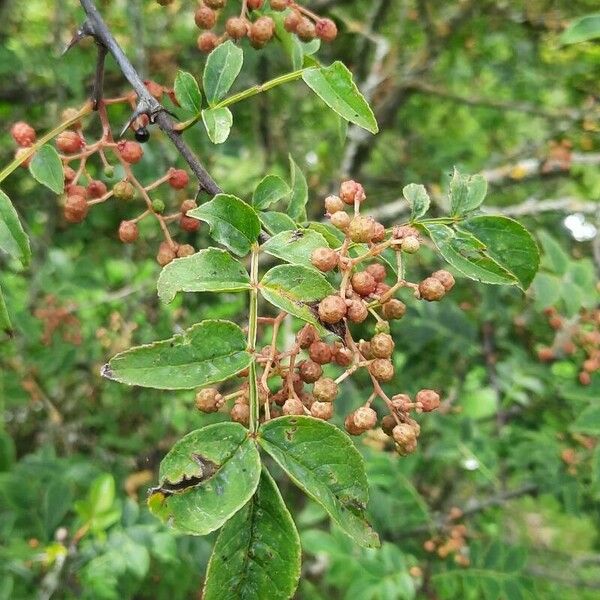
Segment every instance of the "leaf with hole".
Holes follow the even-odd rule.
[[[102,376],[122,383],[158,389],[191,389],[227,380],[246,368],[253,358],[246,350],[246,337],[240,328],[232,322],[220,320],[205,320],[193,326],[184,332],[166,340],[132,348],[116,355],[102,369]]]
[[[223,598],[232,598],[247,600],[262,598],[276,600],[286,600],[292,597],[297,586],[300,574],[301,552],[299,536],[291,516],[272,477],[263,469],[258,487],[253,497],[223,527],[215,544],[207,571],[203,599],[208,600],[219,600]]]
[[[64,190],[64,175],[63,166],[58,153],[53,146],[46,144],[36,151],[31,160],[29,168],[31,175],[40,183],[47,187],[56,194],[61,194]]]
[[[148,503],[151,512],[178,531],[194,535],[204,535],[220,527],[248,502],[256,490],[260,475],[260,458],[255,442],[249,438],[248,430],[238,423],[225,422],[211,425],[190,433],[177,442],[161,462],[159,473],[159,485],[151,490]]]
[[[354,82],[352,74],[343,63],[336,61],[331,66],[308,69],[303,73],[303,80],[331,109],[343,118],[374,134],[378,132],[378,126],[372,110]]]
[[[207,222],[210,227],[211,237],[239,256],[246,256],[250,251],[252,244],[256,242],[260,233],[260,222],[256,211],[250,206],[235,196],[224,194],[218,194],[210,201],[186,213],[189,216]]]
[[[187,257],[175,259],[163,268],[157,282],[158,295],[163,302],[167,303],[171,302],[179,291],[190,292],[236,292],[250,289],[250,279],[246,269],[226,251],[214,248],[207,248]]]
[[[367,521],[365,513],[368,497],[368,483],[363,459],[348,436],[335,426],[323,421],[309,417],[286,416],[274,419],[261,426],[258,437],[258,443],[283,469],[296,485],[324,508],[339,527],[359,544],[366,547],[379,547],[379,538]]]

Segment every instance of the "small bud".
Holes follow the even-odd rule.
[[[288,32],[292,33],[296,33],[298,26],[303,18],[301,14],[298,10],[295,9],[285,17],[284,22],[284,27]]]
[[[347,308],[346,315],[348,320],[354,323],[360,323],[366,320],[368,316],[368,311],[367,307],[363,301],[358,299],[354,299],[349,302]]]
[[[440,406],[440,397],[438,393],[433,390],[429,389],[423,389],[418,392],[415,398],[415,402],[421,405],[421,409],[425,412],[430,412],[436,409]]]
[[[239,423],[246,426],[249,424],[250,414],[250,409],[248,405],[241,403],[236,402],[231,409],[230,414],[232,421]]]
[[[352,363],[353,355],[352,351],[348,348],[342,347],[337,349],[334,355],[334,362],[338,365],[343,367],[347,367]]]
[[[250,26],[249,39],[253,42],[260,44],[264,44],[270,40],[273,36],[274,30],[274,20],[270,17],[264,16],[259,18]]]
[[[351,435],[360,435],[364,432],[356,426],[354,422],[354,413],[352,412],[345,417],[344,426],[347,432]]]
[[[194,15],[194,18],[196,26],[201,29],[211,29],[215,25],[217,18],[215,11],[208,6],[203,5],[199,6]]]
[[[195,250],[193,246],[189,244],[183,244],[178,247],[178,248],[176,252],[176,257],[180,258],[193,255],[195,252]]]
[[[377,413],[371,408],[366,406],[362,406],[357,409],[354,413],[353,420],[356,428],[362,430],[363,432],[372,429],[377,423]]]
[[[353,242],[362,243],[366,243],[371,242],[374,234],[374,221],[372,217],[367,217],[359,215],[351,219],[348,229],[348,235]]]
[[[193,232],[198,230],[201,224],[199,220],[185,215],[181,215],[179,222],[180,226],[184,231]]]
[[[306,383],[313,383],[319,379],[322,375],[323,371],[322,366],[311,360],[306,360],[299,364],[299,374],[302,380]]]
[[[416,436],[415,431],[408,423],[402,423],[395,426],[392,431],[392,436],[395,442],[401,445],[409,444],[416,440]]]
[[[83,138],[77,132],[71,131],[63,131],[56,139],[56,144],[59,151],[68,154],[74,154],[80,151],[85,145]]]
[[[87,189],[87,193],[90,198],[99,198],[103,196],[107,193],[107,186],[102,181],[98,180],[93,180],[88,183]]]
[[[324,203],[325,205],[325,209],[327,213],[332,214],[336,212],[344,210],[344,204],[342,200],[338,196],[334,195],[330,195],[325,199]]]
[[[117,144],[117,148],[122,159],[126,162],[130,164],[134,164],[138,163],[141,159],[143,155],[143,148],[139,143],[127,140],[122,140]]]
[[[85,198],[81,195],[74,195],[76,194],[67,196],[63,211],[64,216],[66,221],[70,223],[79,223],[83,221],[87,215],[89,207]]]
[[[166,242],[162,242],[160,246],[156,258],[157,261],[160,266],[165,266],[171,262],[176,258],[176,252],[177,248],[170,245]]]
[[[185,214],[189,211],[197,207],[197,204],[195,200],[191,199],[187,199],[182,202],[180,206],[180,213]]]
[[[317,21],[315,25],[315,29],[317,37],[323,41],[328,42],[332,42],[337,36],[337,26],[331,19],[325,18]]]
[[[420,248],[420,243],[417,237],[413,236],[409,236],[402,239],[401,246],[401,250],[408,254],[413,254],[417,252]]]
[[[160,214],[164,213],[166,207],[164,201],[161,199],[154,199],[151,204],[152,208],[152,209],[155,213]]]
[[[295,32],[302,41],[307,42],[313,40],[316,36],[316,30],[315,26],[313,22],[307,18],[301,17],[299,21],[296,25]]]

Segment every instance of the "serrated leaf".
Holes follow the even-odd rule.
[[[424,185],[411,183],[403,188],[403,195],[408,202],[411,208],[411,216],[410,220],[414,221],[425,215],[430,205],[430,198]]]
[[[260,283],[259,288],[262,295],[266,300],[275,306],[299,318],[316,326],[323,333],[327,333],[318,319],[317,305],[319,301],[335,291],[323,275],[314,269],[298,265],[279,265],[269,270],[264,276]]]
[[[300,540],[295,525],[275,483],[269,474],[263,469],[258,487],[253,497],[224,525],[215,544],[207,570],[203,599],[208,600],[220,600],[224,598],[235,598],[241,600],[254,600],[259,599],[286,600],[292,597],[299,580],[301,560]]]
[[[366,547],[379,547],[379,538],[366,520],[365,511],[368,500],[368,485],[363,460],[348,436],[336,427],[326,422],[308,417],[286,417],[274,419],[261,426],[257,439],[262,448],[280,465],[294,482],[327,511],[336,524],[359,544]]]
[[[256,210],[264,210],[274,203],[282,199],[290,193],[290,188],[282,178],[274,175],[266,175],[261,181],[255,189],[252,200],[252,204]]]
[[[306,205],[308,201],[308,186],[304,175],[290,154],[289,158],[291,182],[291,196],[288,207],[288,214],[294,221],[301,222],[307,220]]]
[[[102,375],[110,379],[131,385],[161,389],[190,389],[220,382],[230,378],[248,366],[252,357],[246,350],[246,337],[237,325],[228,321],[216,320],[207,320],[194,325],[183,333],[166,340],[132,348],[114,356],[102,370]]]
[[[29,168],[31,175],[40,183],[44,185],[57,194],[61,194],[64,190],[64,174],[62,162],[57,151],[53,146],[47,144],[43,146],[33,155]]]
[[[293,230],[297,228],[297,224],[287,214],[275,211],[270,211],[266,212],[260,212],[259,217],[260,221],[269,234],[274,235],[283,231]]]
[[[23,229],[18,217],[17,213],[8,196],[0,189],[0,250],[15,258],[19,259],[24,267],[29,264],[31,257],[31,251],[28,238]]]
[[[185,71],[179,70],[175,79],[174,86],[175,97],[182,108],[192,113],[196,114],[200,113],[202,102],[202,96],[197,82],[193,75]]]
[[[278,234],[269,239],[261,248],[266,253],[281,259],[292,264],[303,265],[311,268],[311,256],[314,250],[318,248],[329,247],[325,238],[320,234],[309,229],[297,229],[293,231],[285,231]]]
[[[260,457],[255,443],[248,435],[248,430],[238,423],[227,422],[214,424],[192,432],[177,442],[161,462],[159,473],[159,486],[153,489],[148,501],[150,511],[162,520],[179,531],[194,535],[204,535],[220,527],[234,515],[253,495],[258,485],[260,474]]]
[[[220,107],[222,108],[206,109],[202,111],[202,120],[208,135],[212,143],[217,144],[223,143],[228,139],[233,123],[233,116],[230,110],[226,107]]]
[[[190,292],[232,292],[250,289],[250,278],[245,268],[226,251],[214,248],[207,248],[187,257],[175,259],[163,268],[157,282],[158,295],[163,302],[167,303],[171,302],[179,291]]]
[[[232,195],[218,194],[210,201],[186,213],[189,216],[207,222],[210,227],[211,237],[239,256],[244,256],[250,252],[252,244],[256,242],[260,233],[260,221],[255,210],[240,199]]]
[[[203,76],[203,85],[205,95],[210,106],[212,106],[222,99],[229,90],[240,72],[243,64],[243,53],[242,49],[229,40],[215,48],[209,55],[206,64]]]
[[[565,45],[573,44],[598,38],[600,37],[600,13],[583,16],[572,21],[569,25],[562,33],[560,37],[560,42]]]
[[[342,117],[374,134],[378,132],[378,126],[372,110],[353,80],[352,74],[343,63],[336,61],[330,66],[311,69],[306,70],[303,74],[303,80],[330,108]]]
[[[478,208],[482,203],[485,198],[487,191],[487,180],[481,175],[466,176],[459,173],[455,168],[454,173],[450,185],[451,212],[452,216],[460,215],[464,215]]]

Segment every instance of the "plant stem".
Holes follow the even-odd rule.
[[[60,124],[42,137],[24,153],[5,167],[0,173],[0,182],[6,178],[26,160],[30,157],[45,144],[64,131],[81,118],[91,113],[93,109],[91,102],[87,102],[74,117]]]
[[[310,67],[307,69],[302,69],[279,76],[262,84],[258,84],[222,100],[214,106],[209,108],[214,109],[226,107],[261,93],[288,82],[294,81],[301,78],[305,71],[314,68]],[[201,112],[193,117],[175,126],[176,131],[185,131],[201,119]]]
[[[249,404],[250,408],[249,425],[250,432],[253,434],[257,433],[259,422],[259,399],[256,366],[256,356],[255,349],[257,337],[258,317],[258,269],[259,247],[255,242],[252,247],[250,272],[251,288],[249,292],[249,306],[248,329],[248,350],[253,356],[249,368]]]

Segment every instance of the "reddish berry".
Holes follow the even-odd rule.
[[[119,200],[128,201],[132,200],[135,196],[135,188],[130,182],[126,181],[119,181],[113,188],[113,194],[115,198]]]
[[[179,223],[181,228],[186,231],[191,232],[197,231],[200,226],[200,221],[192,217],[188,217],[187,215],[181,215]]]
[[[399,300],[395,299],[390,299],[382,305],[382,311],[384,318],[388,320],[397,319],[401,319],[404,315],[406,311],[406,305]]]
[[[67,195],[74,195],[81,196],[85,198],[87,198],[87,190],[85,187],[78,185],[71,184],[67,186],[65,192],[66,190]]]
[[[591,381],[591,377],[589,373],[585,371],[581,371],[578,376],[579,381],[581,385],[586,385],[584,386],[590,385]]]
[[[369,372],[379,381],[385,382],[389,381],[393,378],[394,374],[394,368],[390,360],[386,359],[378,358],[369,363]]]
[[[322,375],[323,371],[322,366],[318,364],[311,360],[307,360],[302,362],[299,366],[299,374],[302,380],[306,383],[313,383],[319,379]]]
[[[214,26],[216,22],[217,16],[214,10],[207,6],[200,6],[196,11],[194,17],[195,22],[198,28],[203,29],[210,29]]]
[[[366,272],[370,274],[374,278],[376,282],[383,282],[386,277],[386,269],[382,264],[378,263],[373,263],[366,268]]]
[[[72,182],[76,175],[76,172],[72,168],[68,166],[64,166],[63,169],[64,179],[66,183]]]
[[[351,435],[360,435],[364,432],[356,426],[354,422],[354,413],[352,412],[347,415],[344,422],[344,426],[347,432]]]
[[[185,214],[189,211],[197,207],[197,204],[195,200],[191,199],[187,199],[182,202],[180,206],[180,213]]]
[[[257,10],[261,8],[263,4],[263,0],[247,0],[247,6],[249,10]]]
[[[168,182],[171,187],[175,189],[183,189],[188,185],[189,181],[189,177],[186,171],[181,169],[171,169],[169,172],[169,177]]]
[[[324,420],[328,420],[332,418],[334,411],[333,403],[327,402],[316,401],[312,403],[310,408],[311,414],[313,417]]]
[[[17,144],[22,147],[28,147],[34,144],[36,140],[36,133],[34,129],[28,124],[22,121],[21,121],[14,124],[11,129],[11,135]]]
[[[348,180],[341,183],[339,196],[344,203],[350,205],[354,205],[356,200],[359,203],[364,201],[366,197],[363,186],[353,180]]]
[[[433,277],[428,277],[419,284],[419,292],[422,299],[429,301],[439,301],[445,294],[445,289],[442,283],[437,279]]]
[[[78,195],[69,195],[66,200],[64,207],[64,214],[65,220],[71,223],[78,223],[83,221],[87,215],[88,211],[88,205],[85,197]]]
[[[233,40],[237,40],[241,39],[247,35],[249,30],[249,25],[247,21],[243,18],[239,17],[232,17],[227,20],[226,25],[226,29],[227,33]]]
[[[555,356],[554,350],[549,347],[541,347],[537,352],[538,359],[543,362],[548,362],[554,360]]]
[[[99,198],[103,196],[107,193],[107,187],[105,183],[99,180],[93,180],[88,183],[87,189],[87,193],[90,198]]]
[[[392,236],[396,239],[403,239],[410,236],[418,238],[419,234],[418,230],[411,226],[405,225],[403,226],[394,226],[392,230]]]
[[[171,262],[176,258],[176,253],[177,247],[172,246],[166,242],[162,242],[160,246],[156,258],[157,261],[160,266],[165,266]]]
[[[386,235],[386,230],[383,224],[379,223],[380,222],[375,222],[373,227],[373,231],[372,242],[377,243],[381,242],[385,239]]]
[[[292,33],[296,32],[299,25],[303,18],[300,12],[296,10],[294,10],[284,18],[284,27],[288,32]]]
[[[203,412],[208,413],[217,412],[222,402],[222,397],[216,388],[206,388],[197,392],[195,399],[195,404],[197,409]]]
[[[178,247],[176,254],[178,258],[189,256],[195,253],[195,250],[193,246],[189,244],[183,244]]]
[[[148,91],[152,96],[158,100],[161,99],[165,91],[164,87],[160,84],[152,80],[145,80],[144,83]]]
[[[313,22],[307,18],[301,17],[299,21],[296,25],[295,32],[301,40],[307,42],[313,40],[316,36],[316,30],[315,26]]]
[[[356,299],[352,299],[349,303],[347,307],[347,311],[346,315],[349,321],[356,323],[360,323],[366,320],[368,316],[368,310],[365,304],[362,300]]]
[[[285,401],[282,408],[283,415],[304,415],[304,406],[300,400],[295,398],[290,398]]]
[[[415,402],[421,405],[421,409],[425,412],[430,412],[436,409],[440,406],[440,397],[438,393],[433,390],[429,389],[423,389],[418,392],[415,398]]]
[[[346,315],[346,301],[340,296],[335,294],[325,297],[319,304],[318,311],[320,320],[325,323],[332,324],[337,323]]]
[[[246,426],[249,424],[250,412],[249,406],[245,404],[241,403],[235,403],[231,409],[230,414],[232,420]]]
[[[373,276],[367,271],[363,271],[354,274],[351,279],[351,284],[354,291],[358,294],[363,297],[369,296],[370,294],[374,293],[377,287],[377,283]]]
[[[431,275],[440,281],[444,287],[446,291],[450,291],[455,284],[455,280],[452,274],[445,270],[438,270]]]
[[[270,17],[259,17],[250,27],[249,37],[252,43],[264,44],[272,38],[274,31],[274,20]]]
[[[216,34],[211,31],[206,31],[199,35],[197,39],[197,46],[200,51],[204,53],[209,53],[216,48],[219,42],[219,39]]]
[[[313,325],[307,324],[297,333],[296,337],[296,341],[302,349],[308,349],[313,342],[318,340],[318,335],[316,330]]]
[[[331,19],[325,18],[324,19],[320,19],[316,22],[315,29],[317,37],[326,42],[332,42],[337,36],[337,26]]]
[[[321,247],[314,250],[311,256],[311,263],[318,269],[323,272],[328,272],[334,269],[338,263],[338,254],[330,248]]]
[[[364,432],[373,428],[377,423],[377,413],[371,407],[362,406],[357,409],[354,413],[353,420],[356,428]]]
[[[143,155],[143,149],[141,145],[136,142],[123,140],[117,143],[117,148],[122,159],[126,162],[130,164],[134,164],[138,163],[141,159]]]
[[[319,379],[314,383],[313,394],[316,400],[323,402],[333,402],[338,394],[338,387],[334,380],[328,377]]]
[[[394,342],[392,338],[389,334],[384,333],[380,333],[371,338],[371,351],[373,355],[377,358],[389,358],[392,354],[395,346]]]
[[[322,365],[329,363],[332,359],[332,353],[330,347],[325,343],[319,340],[316,340],[309,345],[308,351],[310,358],[315,362]]]
[[[66,154],[73,154],[79,152],[84,147],[85,143],[81,136],[77,132],[71,131],[63,131],[56,139],[57,148],[62,152]]]
[[[331,214],[330,219],[333,226],[342,231],[346,231],[350,225],[351,219],[347,213],[343,211],[338,211]]]
[[[336,364],[343,367],[347,367],[352,363],[353,355],[352,351],[350,349],[343,347],[339,347],[336,351],[334,355],[334,360]]]
[[[375,229],[375,223],[372,217],[367,217],[359,215],[351,219],[348,230],[348,235],[353,242],[362,243],[367,243],[371,241],[373,237]]]
[[[139,233],[138,227],[136,223],[132,221],[122,221],[119,227],[118,234],[120,241],[124,243],[133,243],[138,239]]]
[[[393,430],[397,423],[394,417],[390,414],[383,417],[381,421],[381,427],[385,433],[389,436],[391,436]]]

